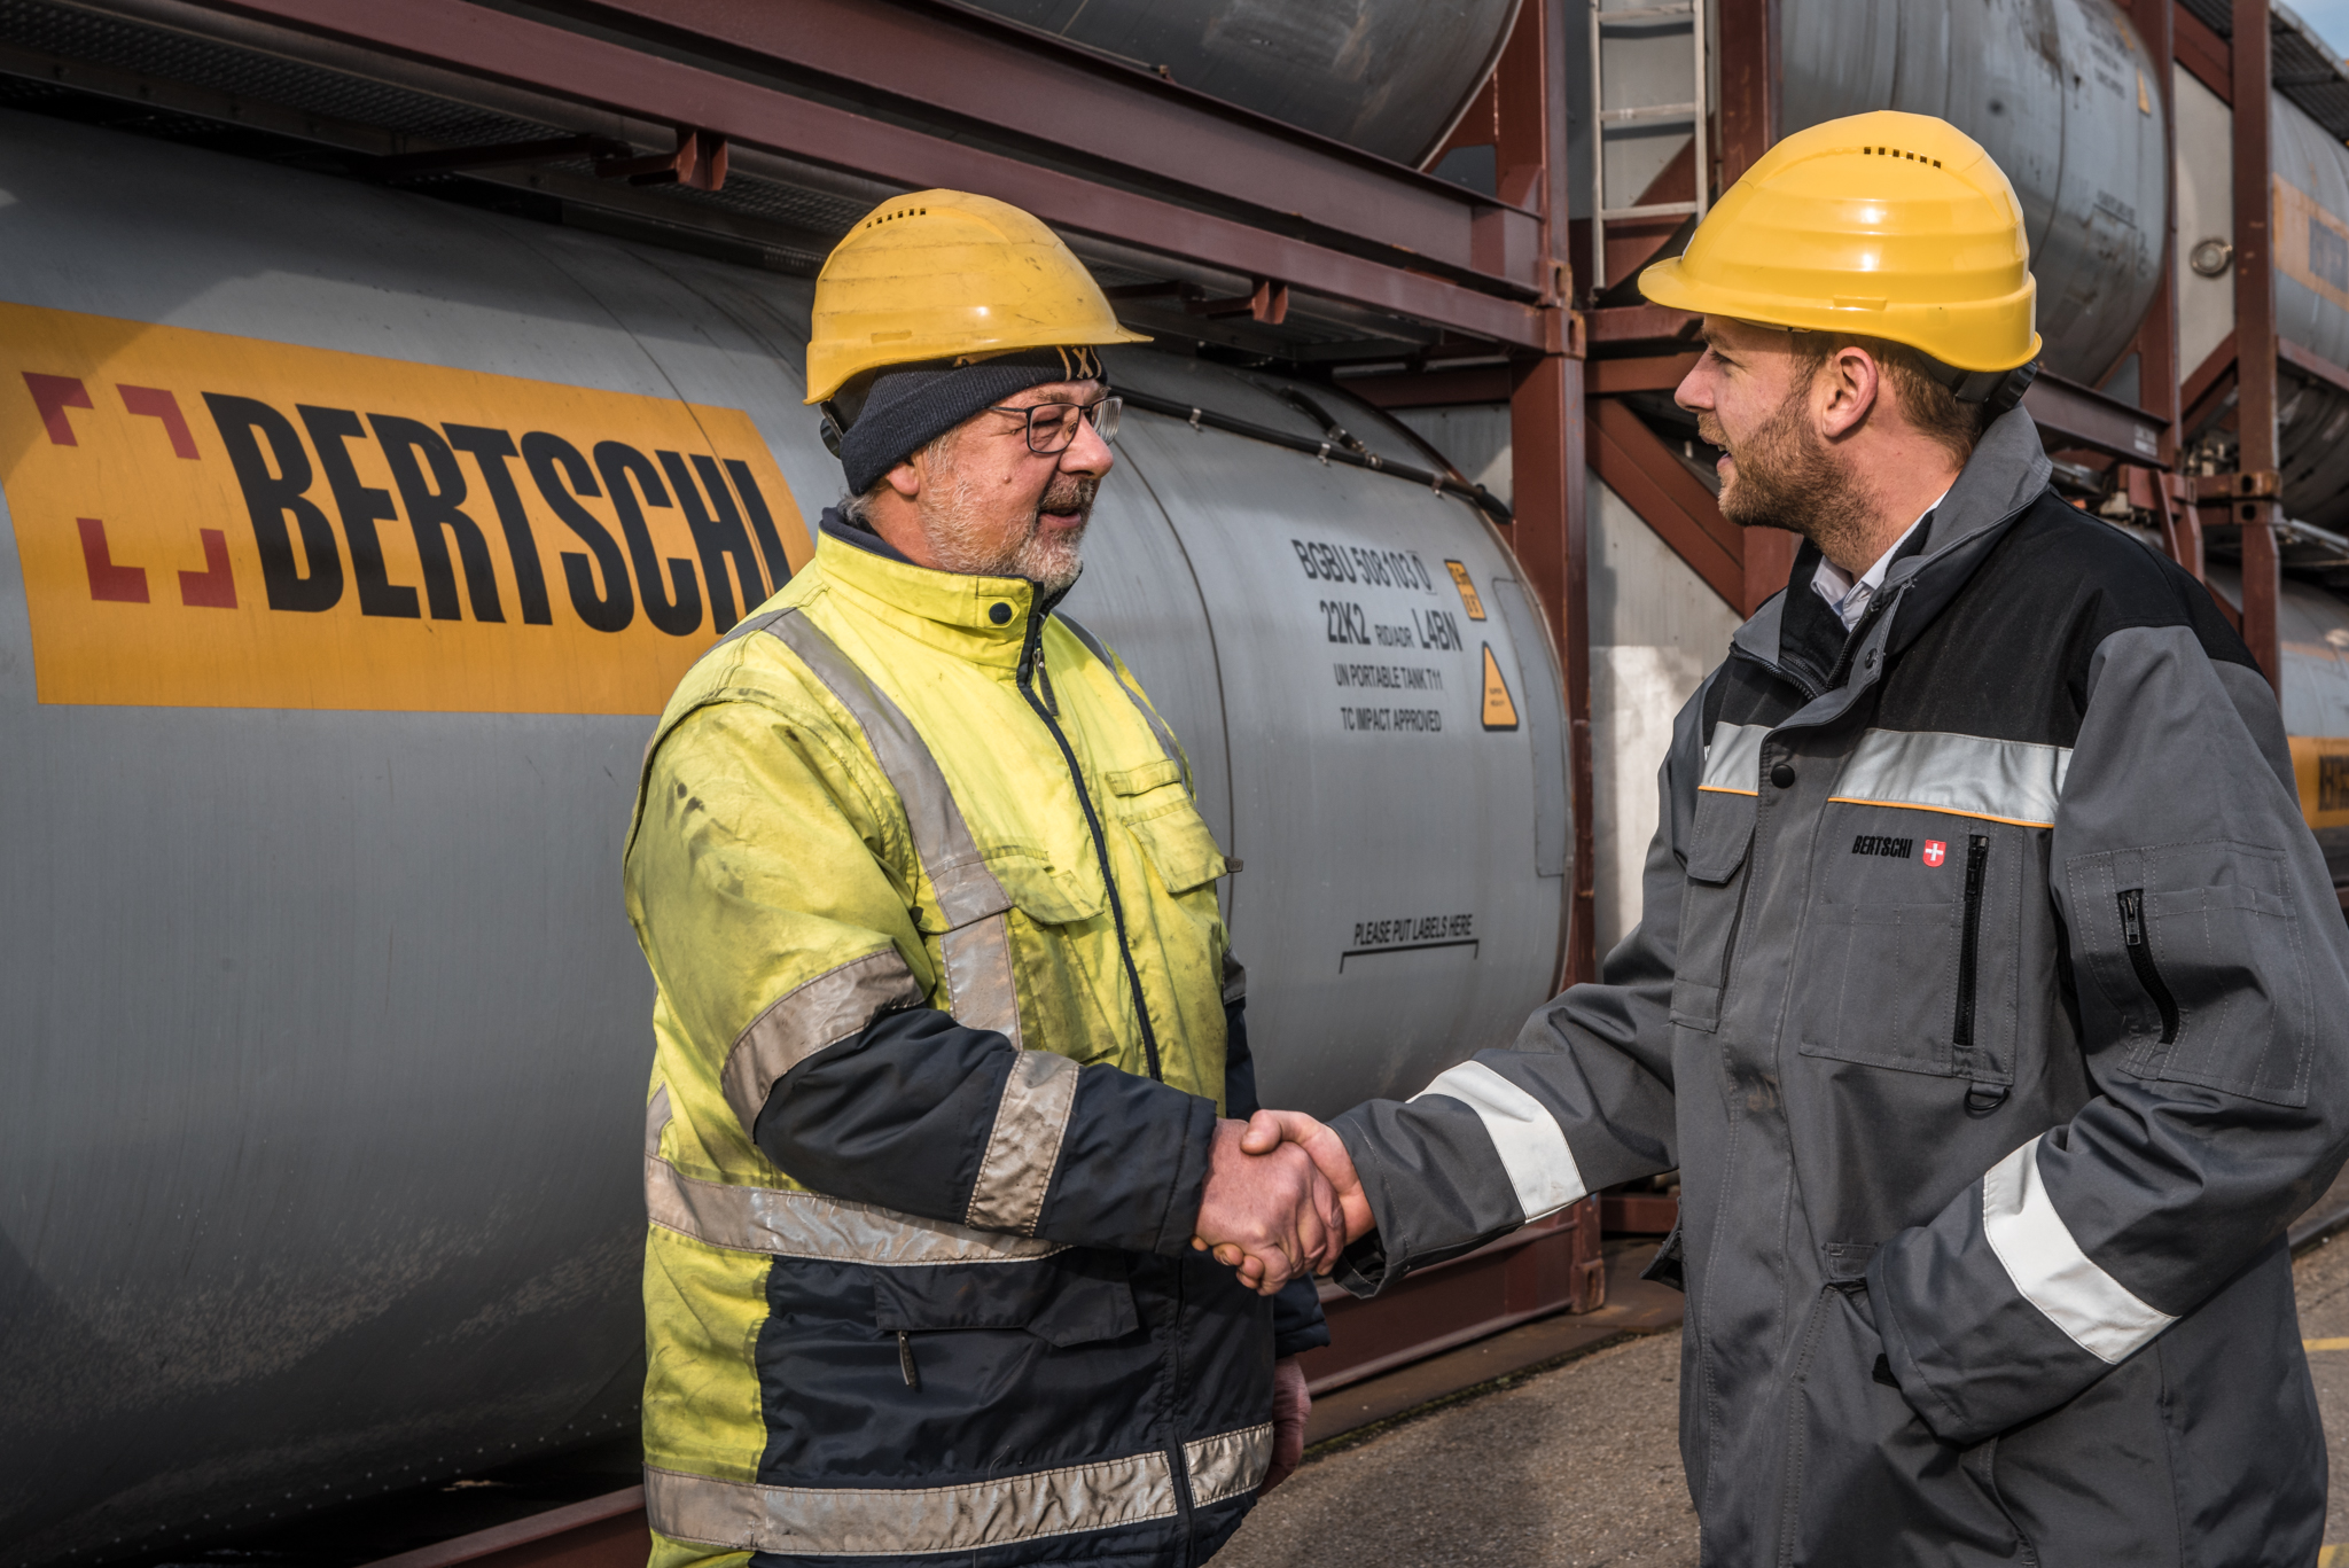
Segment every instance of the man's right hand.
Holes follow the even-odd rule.
[[[1288,1147],[1304,1151],[1334,1193],[1341,1218],[1338,1241],[1328,1263],[1315,1272],[1326,1272],[1335,1266],[1338,1251],[1376,1229],[1376,1220],[1350,1157],[1336,1133],[1317,1119],[1301,1112],[1260,1110],[1250,1119],[1239,1146],[1242,1153],[1259,1157]],[[1242,1283],[1265,1292],[1266,1260],[1261,1255],[1226,1241],[1214,1246],[1216,1259],[1237,1270]]]
[[[1346,1243],[1347,1218],[1343,1204],[1308,1151],[1273,1133],[1259,1134],[1256,1124],[1227,1119],[1217,1122],[1194,1236],[1194,1247],[1214,1248],[1219,1260],[1241,1265],[1241,1281],[1262,1294],[1272,1295],[1293,1278],[1330,1272]]]

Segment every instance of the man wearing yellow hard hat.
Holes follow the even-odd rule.
[[[1294,1355],[1328,1340],[1309,1274],[1333,1263],[1343,1229],[1332,1189],[1299,1149],[1242,1154],[1237,1141],[1257,1098],[1244,1026],[1244,973],[1230,955],[1215,886],[1228,867],[1195,806],[1184,750],[1126,666],[1055,607],[1072,583],[1119,412],[1095,350],[1131,341],[1084,266],[1035,218],[987,197],[931,190],[884,202],[840,243],[817,279],[806,386],[846,471],[848,497],[823,516],[813,563],[706,655],[681,682],[649,743],[625,865],[628,909],[659,988],[646,1126],[647,1503],[657,1568],[690,1563],[1076,1563],[1176,1568],[1206,1560],[1299,1457],[1307,1398]],[[1195,1233],[1272,1260],[1257,1294],[1191,1243]]]
[[[1684,252],[1642,275],[1651,301],[1702,315],[1705,352],[1677,394],[1718,448],[1724,514],[1804,535],[1790,584],[1749,622],[1677,719],[1644,877],[1644,918],[1601,970],[1537,1012],[1514,1049],[1482,1052],[1408,1103],[1373,1102],[1321,1125],[1267,1112],[1248,1147],[1299,1139],[1340,1188],[1353,1234],[1339,1278],[1364,1294],[1616,1182],[1679,1169],[1682,1216],[1653,1271],[1687,1290],[1681,1440],[1707,1564],[2309,1564],[2325,1519],[2325,1449],[2295,1320],[2285,1227],[2335,1176],[2349,1139],[2349,934],[2301,813],[2275,697],[2205,590],[2168,560],[2061,501],[2021,393],[2037,348],[2023,219],[2007,180],[1980,147],[1940,119],[1887,112],[1833,121],[1786,138],[1723,196]]]

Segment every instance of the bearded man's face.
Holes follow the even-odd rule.
[[[1715,465],[1723,483],[1718,500],[1723,516],[1742,526],[1783,528],[1816,540],[1843,524],[1854,479],[1845,458],[1820,434],[1813,400],[1817,363],[1799,351],[1795,335],[1709,316],[1703,324],[1707,351],[1681,384],[1675,400],[1696,413],[1701,437],[1723,452]]]
[[[941,568],[960,573],[1027,578],[1050,597],[1072,586],[1081,567],[1081,543],[1099,486],[1115,459],[1089,421],[1080,419],[1068,448],[1055,454],[1030,451],[1025,415],[988,409],[977,415],[922,454],[923,483],[916,501],[925,538]],[[1104,394],[1099,382],[1086,381],[1039,386],[1003,406],[1020,410],[1040,404],[1089,405]]]

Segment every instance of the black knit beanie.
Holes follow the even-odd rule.
[[[887,368],[853,379],[823,405],[826,413],[841,432],[837,448],[850,494],[862,494],[902,460],[983,410],[1046,382],[1106,378],[1092,348],[1045,348],[1015,352],[972,362],[944,359]]]

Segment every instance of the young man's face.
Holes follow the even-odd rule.
[[[971,418],[937,446],[911,459],[922,474],[917,504],[924,536],[942,569],[972,574],[1026,577],[1050,594],[1065,590],[1077,578],[1083,535],[1100,483],[1114,463],[1113,452],[1081,410],[1107,395],[1098,381],[1083,380],[1040,385]]]
[[[1812,535],[1822,508],[1831,508],[1848,485],[1847,467],[1817,430],[1819,410],[1813,406],[1816,366],[1795,349],[1795,335],[1709,314],[1702,320],[1703,354],[1676,389],[1675,401],[1697,414],[1700,435],[1723,452],[1715,465],[1723,483],[1718,500],[1723,516],[1743,526],[1776,526]]]

